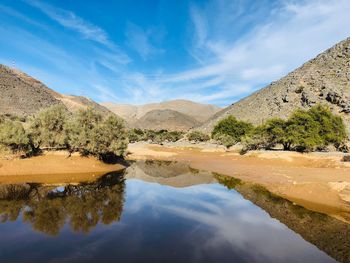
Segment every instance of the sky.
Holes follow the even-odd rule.
[[[333,45],[350,36],[350,0],[224,0],[193,1],[177,0],[132,0],[128,1],[60,0],[0,0],[0,63],[17,68],[40,80],[54,90],[66,94],[86,96],[98,102],[107,102],[141,104],[176,99],[185,99],[222,106],[226,106],[277,80]]]

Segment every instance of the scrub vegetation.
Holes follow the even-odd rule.
[[[73,114],[67,111],[65,107],[60,105],[56,105],[44,109],[34,116],[26,120],[20,121],[15,118],[2,117],[0,120],[0,145],[3,151],[5,151],[24,156],[36,154],[43,150],[58,150],[65,149],[71,152],[79,152],[83,155],[92,155],[104,160],[113,157],[123,156],[126,150],[128,142],[127,135],[123,120],[113,115],[110,115],[104,118],[102,115],[91,108],[80,110]]]
[[[249,123],[242,121],[238,121],[235,117],[230,116],[218,122],[214,128],[212,134],[213,139],[228,147],[240,142],[244,145],[243,153],[250,150],[265,149],[272,149],[278,145],[282,146],[284,150],[289,150],[302,152],[317,151],[324,151],[328,146],[332,145],[337,149],[343,151],[349,151],[344,143],[347,138],[346,129],[341,117],[333,114],[327,106],[321,105],[317,105],[307,110],[298,109],[286,120],[276,118],[268,120],[263,124],[256,127]]]

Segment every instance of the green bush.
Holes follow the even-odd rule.
[[[235,117],[230,115],[224,119],[223,119],[216,124],[212,132],[212,137],[215,137],[219,138],[221,134],[222,135],[226,135],[226,140],[228,135],[229,136],[234,140],[234,143],[239,142],[241,141],[242,137],[246,135],[251,132],[254,128],[252,124],[242,121],[237,120]]]
[[[145,141],[151,141],[151,142],[160,144],[166,142],[175,142],[183,138],[183,132],[177,131],[176,131],[158,130],[160,131],[150,130],[133,129],[128,131],[128,135],[129,139],[130,142]]]
[[[102,159],[103,159],[107,156],[113,155],[120,156],[124,155],[128,143],[127,134],[123,120],[117,117],[112,115],[103,120],[102,115],[96,112],[91,108],[84,110],[79,110],[76,115],[72,118],[67,126],[68,138],[68,144],[71,151],[78,151],[84,155],[95,155]]]
[[[273,147],[277,144],[282,144],[285,151],[286,150],[294,150],[303,152],[323,149],[328,145],[332,144],[339,148],[342,146],[347,137],[345,126],[341,118],[331,113],[330,109],[327,106],[317,105],[307,110],[297,110],[285,121],[281,119],[272,119],[260,126],[256,127],[252,133],[248,134],[244,139],[245,150],[264,148],[269,149]]]
[[[210,139],[209,135],[206,134],[202,132],[198,131],[193,131],[187,134],[187,138],[189,141],[200,142],[205,142],[209,140],[210,140]]]
[[[19,152],[23,152],[24,154],[28,154],[32,151],[31,142],[29,137],[28,134],[23,127],[22,123],[18,121],[4,120],[3,120],[0,125],[0,144],[2,147],[11,151],[14,153]]]
[[[143,130],[139,129],[132,129],[128,131],[128,136],[129,142],[133,143],[136,142],[145,140],[146,136],[146,134]]]
[[[66,127],[68,120],[68,111],[64,106],[60,105],[55,105],[50,107],[49,107],[42,110],[35,116],[31,119],[29,128],[33,143],[36,148],[42,147],[49,148],[65,148],[67,145],[67,141],[68,139]]]
[[[224,134],[215,134],[213,138],[215,140],[220,144],[226,146],[224,147],[228,148],[234,145],[237,141],[232,136]]]

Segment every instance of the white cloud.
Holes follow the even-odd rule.
[[[312,0],[314,1],[287,2],[271,11],[263,23],[258,24],[251,31],[232,41],[229,30],[224,34],[219,35],[215,32],[210,34],[209,24],[217,24],[216,19],[223,19],[222,15],[215,15],[206,9],[191,8],[191,16],[196,30],[195,38],[197,42],[193,45],[193,49],[200,47],[206,47],[207,53],[202,57],[207,57],[203,64],[185,71],[164,78],[159,81],[166,85],[171,85],[175,87],[180,87],[184,84],[198,90],[197,86],[204,80],[222,79],[221,83],[215,83],[212,88],[212,94],[208,93],[208,87],[204,87],[205,95],[200,92],[194,93],[190,90],[185,92],[184,97],[195,97],[207,102],[215,102],[220,99],[227,98],[227,103],[233,98],[261,88],[268,83],[281,77],[339,41],[350,36],[350,27],[345,26],[350,24],[350,2],[346,0],[329,1],[323,0]],[[232,23],[230,31],[235,32],[235,23]],[[231,21],[225,21],[226,26]],[[207,24],[200,21],[208,21]]]
[[[152,43],[151,39],[153,34],[152,30],[145,30],[138,26],[132,23],[128,23],[127,29],[125,34],[126,36],[126,40],[128,45],[133,49],[141,56],[143,60],[147,60],[150,56],[164,52],[165,51],[159,48],[158,48]]]
[[[112,41],[110,39],[107,33],[101,28],[89,22],[78,16],[73,12],[47,4],[37,0],[25,0],[25,2],[34,7],[37,8],[44,13],[53,20],[54,20],[63,26],[77,32],[84,38],[101,44],[107,47],[115,53],[119,58],[119,63],[126,63],[130,62],[130,58],[124,53],[120,51],[117,45]]]

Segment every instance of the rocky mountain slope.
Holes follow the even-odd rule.
[[[41,82],[20,71],[0,64],[0,114],[8,114],[20,116],[26,116],[34,114],[43,108],[58,104],[65,105],[69,111],[73,112],[81,108],[92,107],[97,111],[103,114],[112,114],[108,109],[87,98],[79,96],[70,96],[61,94],[49,88]]]
[[[200,129],[206,132],[210,132],[215,124],[221,119],[229,115],[233,115],[239,119],[247,121],[256,125],[260,124],[270,118],[275,117],[287,118],[295,109],[300,108],[307,109],[316,104],[321,103],[329,105],[333,112],[342,116],[346,124],[349,135],[350,133],[350,37],[322,53],[286,76],[249,96],[233,104],[217,113],[204,124]]]
[[[153,110],[148,112],[137,121],[134,125],[134,127],[138,128],[156,130],[160,130],[164,129],[172,131],[185,131],[198,126],[202,124],[192,117],[176,111],[168,109],[163,110]]]
[[[220,110],[220,108],[213,105],[196,103],[188,100],[172,100],[159,103],[153,103],[142,105],[119,104],[109,103],[102,103],[102,105],[106,107],[129,122],[130,123],[135,123],[139,119],[149,112],[155,110],[172,110],[189,116],[193,118],[197,121],[203,123]]]

